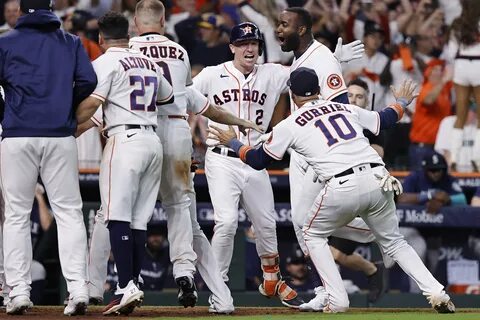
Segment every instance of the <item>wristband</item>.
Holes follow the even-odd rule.
[[[405,109],[408,105],[409,104],[407,99],[403,98],[398,98],[400,99],[396,99],[396,102],[402,106],[402,108],[404,108]]]
[[[235,138],[231,140],[230,140],[228,144],[229,147],[234,150],[237,154],[238,156],[240,148],[243,146],[243,145],[244,144],[237,139]]]

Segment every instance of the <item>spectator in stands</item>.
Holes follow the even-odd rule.
[[[195,0],[176,0],[175,3],[177,8],[178,8],[177,12],[171,14],[169,18],[167,18],[166,29],[166,33],[170,35],[181,45],[189,52],[191,51],[193,43],[190,43],[192,39],[188,36],[195,33],[197,28],[196,23],[198,21],[200,14],[197,9]],[[192,19],[194,23],[186,21],[188,18],[188,20]]]
[[[480,1],[474,0],[465,0],[463,3],[463,9],[460,18],[456,20],[452,26],[451,42],[449,46],[456,47],[456,54],[454,62],[454,72],[453,81],[455,85],[456,102],[456,113],[457,117],[451,134],[452,144],[452,163],[457,162],[455,157],[458,153],[462,145],[462,130],[466,122],[470,100],[470,96],[473,95],[478,106],[480,106],[480,76],[478,72],[480,65],[480,39]],[[475,133],[473,149],[473,159],[476,163],[476,166],[480,166],[480,128],[478,128]],[[480,119],[480,109],[477,109],[477,114]]]
[[[116,11],[121,11],[122,4],[122,0],[78,0],[77,8],[81,10],[85,10],[89,12],[96,18],[98,18],[102,16],[106,13],[111,10]]]
[[[452,115],[445,118],[441,121],[439,129],[436,138],[434,149],[445,157],[451,171],[466,172],[480,172],[473,157],[473,148],[477,127],[477,123],[476,104],[471,102],[467,117],[467,119],[462,131],[462,142],[461,147],[456,156],[456,162],[454,165],[452,162],[451,156],[454,151],[452,149],[452,132],[457,117]]]
[[[339,8],[336,1],[328,0],[308,0],[304,6],[304,7],[312,16],[313,22],[312,31],[315,38],[321,38],[323,44],[330,48],[331,51],[334,51],[336,42],[343,27],[343,20],[339,18],[338,12]]]
[[[133,37],[138,35],[138,31],[136,25],[134,21],[135,11],[136,5],[138,1],[136,0],[123,0],[122,2],[122,6],[123,14],[128,20],[129,24],[129,28],[128,33],[130,37]]]
[[[478,207],[480,207],[480,185],[476,190],[474,196],[472,198],[471,202],[471,206]]]
[[[53,217],[50,211],[45,195],[45,191],[42,185],[37,183],[35,193],[35,197],[30,218],[31,228],[31,237],[34,259],[32,262],[31,271],[32,283],[31,285],[32,289],[30,298],[34,304],[40,304],[43,300],[43,294],[46,281],[46,271],[42,261],[34,260],[40,258],[36,251],[43,236],[50,228],[53,221]]]
[[[451,93],[452,86],[451,79],[451,73],[445,67],[445,63],[443,60],[435,59],[429,62],[427,67],[424,72],[424,81],[421,87],[416,103],[415,111],[412,121],[412,127],[410,132],[409,165],[411,170],[419,169],[422,159],[433,151],[435,141],[438,129],[443,118],[452,114]]]
[[[100,131],[102,126],[96,126],[92,129],[87,131],[76,139],[77,144],[79,168],[82,169],[99,169],[102,155],[102,143]],[[92,61],[99,57],[102,53],[102,49],[98,44],[87,37],[88,27],[88,22],[94,19],[93,15],[87,11],[81,10],[76,10],[71,14],[67,15],[64,22],[64,29],[67,31],[80,37],[80,39],[91,61]]]
[[[259,58],[258,63],[270,62],[275,63],[287,63],[293,56],[293,52],[284,53],[280,48],[277,37],[276,30],[278,15],[284,7],[279,7],[278,1],[272,0],[255,0],[250,2],[243,0],[230,0],[238,6],[240,13],[246,18],[243,20],[252,22],[258,26],[264,37],[264,53]]]
[[[391,85],[395,86],[400,85],[405,79],[410,79],[417,83],[423,83],[423,76],[419,64],[415,58],[411,47],[404,42],[392,47],[393,52],[392,59],[387,66],[381,76],[381,83],[387,87]],[[406,163],[408,162],[408,151],[410,143],[409,135],[410,133],[412,117],[414,112],[415,103],[411,103],[405,110],[405,114],[396,126],[390,129],[386,132],[387,140],[385,151],[385,162],[390,166],[403,170],[407,169]],[[390,90],[387,90],[385,101],[387,105],[396,102]]]
[[[359,77],[368,83],[370,94],[369,98],[375,110],[379,110],[385,106],[384,100],[385,98],[386,88],[380,84],[380,75],[384,70],[388,63],[389,59],[387,56],[379,51],[385,33],[379,24],[372,21],[366,21],[365,26],[363,41],[365,45],[365,55],[360,59],[354,60],[343,66],[344,73],[346,81],[350,81],[357,77]]]
[[[225,31],[223,23],[223,19],[221,16],[210,13],[206,13],[198,23],[201,40],[196,42],[194,49],[190,54],[190,61],[193,69],[200,70],[207,66],[217,65],[230,60],[233,59],[233,55],[230,50],[228,42],[225,36]]]
[[[165,288],[166,282],[170,278],[172,278],[172,267],[169,256],[169,245],[166,235],[167,231],[165,226],[157,224],[158,220],[154,216],[147,227],[147,243],[145,248],[146,253],[140,273],[139,283],[141,290],[157,291],[161,291]],[[113,255],[111,253],[108,262],[106,283],[104,288],[107,292],[116,287],[118,280],[118,276]]]
[[[356,7],[352,12],[348,13],[348,9],[350,6],[350,0],[343,0],[341,6],[341,15],[344,19],[347,18],[346,23],[347,43],[356,39],[363,39],[366,35],[366,28],[367,24],[372,23],[379,25],[379,28],[385,31],[384,36],[385,43],[389,45],[390,41],[389,20],[386,4],[380,0],[369,0],[353,1],[352,6]]]
[[[4,5],[4,14],[5,24],[4,24],[0,26],[0,33],[2,33],[10,30],[14,28],[15,26],[20,13],[19,8],[20,10],[19,0],[7,0]]]
[[[97,58],[102,54],[102,50],[100,46],[95,42],[91,40],[87,37],[88,29],[88,22],[94,19],[93,15],[87,11],[81,10],[76,10],[71,14],[66,16],[64,23],[64,29],[67,31],[80,37],[83,45],[86,50],[91,62]]]
[[[427,34],[431,37],[435,36],[438,32],[439,24],[443,23],[443,11],[438,6],[438,2],[433,0],[422,0],[418,1],[412,1],[412,9],[407,17],[403,20],[399,30],[408,37],[413,37],[420,33],[421,34]]]
[[[438,213],[443,206],[467,205],[466,198],[456,178],[455,178],[448,173],[448,165],[444,157],[438,153],[433,151],[425,156],[421,163],[422,169],[414,171],[407,176],[403,183],[404,193],[399,196],[397,202],[400,204],[409,204],[426,205],[426,209],[428,213]]]
[[[397,203],[402,204],[411,204],[425,206],[427,213],[436,214],[445,206],[452,206],[467,205],[467,200],[456,178],[452,177],[448,172],[448,166],[444,157],[440,154],[432,151],[431,153],[426,155],[421,163],[422,169],[413,172],[405,178],[403,185],[404,193],[398,197]],[[431,272],[434,273],[438,262],[439,249],[441,245],[441,239],[437,234],[435,230],[431,231],[427,229],[420,232],[426,237],[427,243],[428,267]]]
[[[304,256],[302,251],[298,245],[295,245],[295,249],[293,251],[290,255],[286,257],[286,264],[285,266],[287,273],[286,277],[288,277],[290,281],[289,282],[290,287],[299,292],[312,292],[315,287],[308,277],[309,274],[306,260]]]
[[[166,235],[166,228],[161,226],[153,225],[149,225],[147,229],[147,235],[146,254],[142,266],[140,274],[143,280],[143,290],[161,291],[164,287],[166,278],[171,272],[171,265],[169,255],[169,246]]]

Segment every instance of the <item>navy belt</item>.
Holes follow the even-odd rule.
[[[228,151],[226,155],[230,157],[239,158],[238,156],[234,151],[228,150]],[[211,150],[214,152],[218,154],[223,154],[222,151],[222,149],[218,147],[215,147]]]
[[[480,60],[480,56],[468,56],[462,55],[458,55],[454,58],[459,59],[474,60]]]
[[[152,128],[154,132],[156,132],[156,128],[154,126],[146,125],[136,125],[128,124],[126,125],[116,126],[113,128],[112,129],[120,127],[123,127],[125,131],[127,130],[136,129],[140,129],[143,127],[150,127]],[[110,138],[109,137],[108,131],[105,132],[104,135],[106,138]]]
[[[336,178],[339,178],[348,175],[353,174],[354,172],[353,168],[351,168],[333,176]],[[377,166],[382,166],[382,164],[376,163],[371,163],[369,164],[371,168],[379,167]]]

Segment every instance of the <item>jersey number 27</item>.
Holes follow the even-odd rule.
[[[140,88],[133,90],[130,95],[130,100],[131,110],[143,111],[147,111],[152,112],[156,111],[156,103],[158,87],[158,81],[157,77],[153,76],[147,76],[143,77],[138,75],[133,75],[129,77],[131,87],[134,86],[140,85]],[[151,85],[153,90],[153,95],[150,102],[147,107],[144,103],[140,102],[141,100],[146,101],[146,91],[145,89]]]

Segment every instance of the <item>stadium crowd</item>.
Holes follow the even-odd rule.
[[[314,17],[314,37],[333,51],[338,37],[342,37],[345,43],[358,39],[364,42],[366,51],[363,58],[342,65],[346,82],[359,78],[367,82],[369,87],[369,107],[377,110],[394,101],[389,89],[390,85],[398,85],[406,78],[412,78],[419,84],[420,97],[410,107],[408,114],[397,127],[385,133],[385,160],[388,168],[397,170],[418,169],[424,155],[434,150],[444,155],[451,169],[462,172],[478,171],[476,139],[477,135],[474,97],[479,95],[476,90],[468,90],[461,79],[453,79],[455,68],[468,70],[464,63],[476,63],[475,59],[456,62],[459,37],[468,37],[463,30],[478,23],[479,4],[475,1],[445,0],[398,1],[392,0],[289,0],[242,1],[238,0],[195,1],[191,0],[164,0],[167,17],[167,35],[183,46],[189,52],[193,77],[204,68],[231,60],[232,55],[228,47],[229,29],[240,21],[252,21],[259,26],[265,40],[265,54],[260,57],[260,62],[272,62],[290,65],[294,54],[281,52],[275,32],[278,13],[287,6],[305,6]],[[64,29],[81,37],[91,59],[96,59],[102,51],[96,42],[98,38],[96,19],[109,10],[122,11],[130,20],[130,37],[137,35],[133,21],[136,0],[105,0],[87,1],[60,0],[55,2],[55,12],[62,20]],[[80,168],[98,168],[102,147],[99,133],[92,130],[78,140]],[[192,128],[195,156],[201,163],[206,149],[206,119],[192,115],[189,119]],[[8,0],[3,2],[4,12],[0,32],[7,31],[15,26],[18,4],[17,0]],[[454,127],[463,127],[462,140],[458,147],[449,136]],[[471,6],[460,19],[462,4]],[[455,116],[460,102],[461,108],[459,121]],[[285,95],[278,104],[290,103]],[[471,54],[477,59],[480,52]]]

